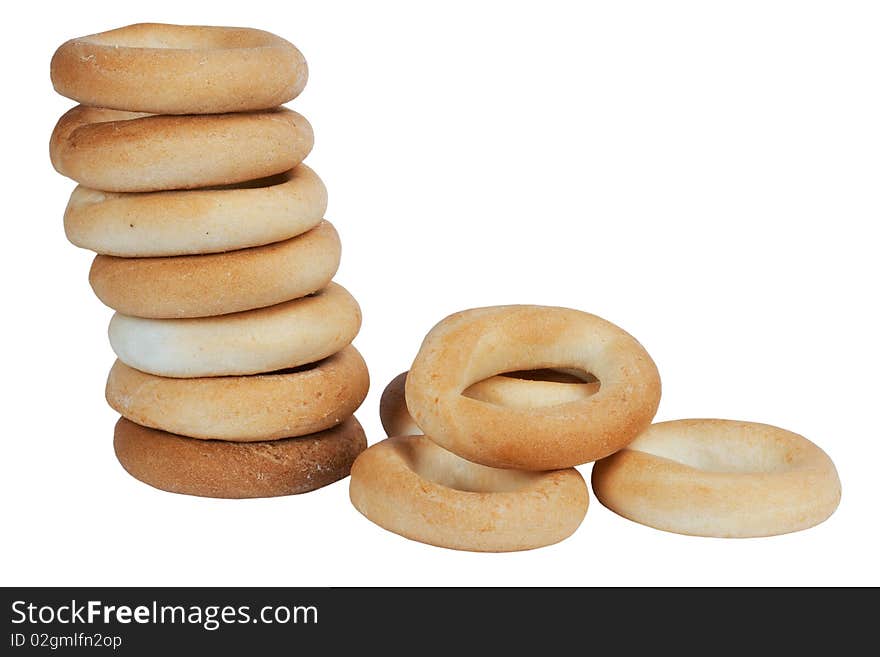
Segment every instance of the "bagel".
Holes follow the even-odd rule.
[[[307,120],[296,112],[282,108],[247,113],[177,116],[155,115],[81,106],[76,106],[63,115],[55,127],[50,142],[50,154],[53,165],[58,172],[88,187],[109,192],[145,192],[232,184],[279,174],[296,166],[309,154],[313,144],[313,131]]]
[[[407,376],[405,392],[407,406],[416,424],[441,445],[465,459],[490,466],[532,470],[560,469],[592,461],[621,449],[650,424],[659,404],[661,388],[658,370],[645,349],[630,335],[613,324],[594,315],[565,308],[538,306],[502,306],[467,310],[447,317],[429,332]],[[590,373],[601,383],[598,392],[580,400],[537,408],[516,408],[484,402],[461,394],[474,383],[506,371],[564,368]]]
[[[155,257],[214,253],[264,245],[295,237],[315,227],[323,218],[327,205],[327,190],[318,176],[307,165],[301,164],[286,172],[273,177],[212,189],[135,193],[104,192],[77,185],[72,193],[64,215],[66,237],[75,245],[103,254],[125,257]]]
[[[253,498],[289,495],[312,491],[346,477],[356,456],[366,448],[365,434],[357,420],[353,417],[332,428],[302,437],[260,442],[234,442],[192,439],[141,426],[121,417],[117,423],[114,434],[114,447],[117,458],[125,470],[136,479],[164,491],[205,497],[226,498]]]
[[[499,405],[520,408],[531,408],[554,405],[584,398],[599,391],[598,381],[585,381],[582,377],[557,370],[539,370],[507,373],[489,378],[472,385],[461,394],[471,398]],[[406,406],[405,395],[405,384],[407,372],[403,372],[393,379],[384,390],[380,400],[380,419],[388,437],[422,434],[421,430],[412,418]]]
[[[556,543],[571,535],[581,523],[587,511],[589,500],[586,484],[576,469],[569,469],[546,472],[530,472],[495,469],[469,462],[440,447],[425,435],[389,438],[370,447],[357,458],[351,470],[350,497],[355,508],[367,518],[387,530],[420,542],[453,549],[487,552],[501,552],[531,549]]]
[[[157,319],[139,318],[117,313],[111,319],[108,332],[111,345],[119,360],[136,369],[160,376],[186,378],[254,374],[295,367],[323,359],[341,350],[353,340],[360,328],[361,312],[355,299],[340,285],[331,283],[327,288],[310,296],[259,309],[215,317],[179,319]]]
[[[222,315],[268,306],[305,296],[325,287],[335,275],[340,262],[341,246],[338,234],[331,223],[324,221],[306,233],[282,242],[224,253],[153,258],[125,258],[103,255],[95,256],[89,277],[94,292],[104,304],[124,314],[148,318],[186,318]]]
[[[625,449],[596,463],[593,468],[592,483],[595,494],[602,504],[623,517],[661,530],[697,536],[746,538],[782,534],[809,528],[827,519],[838,506],[841,494],[840,482],[834,465],[825,452],[802,436],[770,425],[717,419],[694,419],[664,422],[652,425]]]
[[[394,437],[423,434],[422,430],[416,424],[407,409],[405,398],[405,383],[408,372],[402,372],[389,382],[383,391],[380,398],[379,413],[381,423],[388,437]]]
[[[250,28],[216,27],[141,23],[70,40],[58,48],[51,61],[51,79],[56,92],[83,104],[123,110],[164,114],[205,114],[267,109],[284,103],[298,96],[306,84],[308,72],[305,60],[296,46],[273,34]]]
[[[353,414],[365,399],[369,386],[369,377],[365,361],[352,345],[332,356],[309,366],[258,375],[194,378],[186,379],[162,377],[140,372],[117,360],[111,370],[105,387],[108,404],[123,416],[137,424],[189,437],[233,441],[261,441],[300,436],[331,428]]]

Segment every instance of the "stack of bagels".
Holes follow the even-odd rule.
[[[797,434],[764,424],[723,420],[680,420],[651,424],[660,402],[661,386],[657,367],[643,346],[621,328],[594,315],[566,308],[537,306],[503,306],[467,310],[447,317],[428,333],[408,373],[399,374],[387,387],[380,402],[380,417],[389,438],[367,449],[354,463],[350,485],[351,502],[366,517],[387,530],[418,541],[449,548],[478,551],[514,551],[554,544],[572,534],[586,515],[589,499],[586,483],[574,466],[593,462],[592,486],[599,500],[617,514],[652,527],[683,534],[719,537],[767,536],[801,530],[822,522],[834,512],[840,500],[840,483],[833,462],[819,447]]]
[[[115,428],[116,455],[129,474],[160,489],[194,495],[231,498],[276,496],[310,491],[347,476],[354,458],[366,447],[365,435],[353,414],[365,398],[369,382],[366,364],[351,343],[361,326],[360,308],[350,294],[332,280],[340,261],[340,237],[324,217],[328,194],[319,176],[302,162],[313,146],[313,129],[303,116],[281,105],[301,93],[307,80],[307,63],[292,43],[256,29],[139,24],[67,41],[51,60],[51,79],[57,92],[80,103],[61,117],[51,137],[50,154],[55,170],[77,182],[64,216],[65,230],[71,243],[96,252],[89,279],[98,299],[116,311],[109,325],[110,342],[118,358],[107,379],[106,400],[122,416]]]

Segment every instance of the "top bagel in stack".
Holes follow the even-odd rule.
[[[51,79],[57,92],[84,105],[155,114],[207,114],[263,110],[275,107],[293,99],[304,89],[308,76],[307,64],[299,50],[289,42],[269,32],[247,28],[195,26],[143,23],[69,40],[58,48],[51,61]]]

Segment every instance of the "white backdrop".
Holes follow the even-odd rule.
[[[138,4],[112,2],[24,3],[8,25],[3,119],[5,411],[0,578],[3,584],[181,585],[550,584],[606,585],[700,584],[878,584],[878,548],[878,257],[880,118],[880,12],[872,2],[440,2],[232,2],[188,3],[157,0]],[[829,522],[806,532],[768,539],[730,540],[691,538],[656,531],[619,518],[593,500],[583,526],[571,539],[549,549],[502,555],[459,553],[408,541],[368,523],[348,502],[347,481],[303,496],[251,501],[208,500],[160,493],[130,478],[113,458],[112,428],[117,416],[103,402],[104,378],[114,358],[105,335],[110,313],[92,294],[86,278],[92,255],[66,243],[60,218],[73,183],[52,171],[46,146],[56,118],[73,103],[53,93],[48,74],[50,54],[67,38],[146,20],[261,27],[295,42],[309,60],[311,77],[305,92],[291,104],[315,126],[316,146],[308,161],[330,188],[329,217],[343,236],[343,263],[337,278],[361,301],[365,322],[356,343],[371,367],[373,389],[358,415],[372,443],[384,437],[378,419],[378,398],[386,382],[410,364],[426,331],[448,313],[468,307],[507,303],[566,305],[599,314],[635,334],[657,361],[665,387],[658,418],[722,417],[771,423],[802,433],[824,448],[836,462],[843,485],[843,503]]]

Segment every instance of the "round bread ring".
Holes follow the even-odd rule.
[[[170,492],[205,497],[242,499],[290,495],[313,491],[348,476],[354,459],[366,448],[365,434],[354,416],[330,429],[302,437],[260,442],[235,442],[193,439],[138,425],[124,418],[117,422],[114,434],[114,447],[117,458],[126,471],[135,478],[158,489]]]
[[[264,245],[288,239],[306,232],[319,224],[327,208],[327,189],[316,173],[303,163],[276,176],[214,189],[132,193],[103,192],[79,185],[72,193],[63,218],[67,239],[77,246],[103,254],[125,257],[156,257],[215,253]]]
[[[63,115],[55,127],[50,142],[50,154],[53,165],[58,172],[88,187],[109,192],[147,192],[172,189],[188,189],[218,185],[227,185],[279,174],[299,164],[310,152],[314,139],[312,127],[302,115],[285,108],[246,113],[176,116],[155,115],[81,106],[76,106]]]
[[[447,451],[425,436],[401,436],[387,439],[370,447],[358,457],[351,469],[350,498],[356,509],[371,521],[390,531],[411,539],[436,546],[469,551],[498,552],[525,550],[554,544],[570,536],[582,522],[589,504],[588,490],[582,476],[574,469],[545,472],[530,472],[494,469],[469,462]]]
[[[596,463],[593,468],[592,483],[595,494],[602,504],[623,517],[662,530],[689,535],[739,538],[777,535],[809,528],[827,519],[838,506],[841,494],[840,482],[834,465],[826,453],[802,436],[767,424],[713,419],[694,419],[655,423],[625,449]]]
[[[95,256],[88,279],[95,293],[104,304],[126,315],[149,318],[189,318],[221,315],[269,306],[305,296],[325,287],[335,275],[340,262],[341,244],[335,228],[326,220],[310,231],[282,242],[217,254],[179,256],[156,258],[125,258],[103,255]]]
[[[661,388],[658,370],[645,349],[630,335],[612,323],[591,314],[565,308],[538,306],[502,306],[467,310],[447,317],[429,332],[409,372],[406,383],[406,404],[417,425],[444,447],[466,459],[489,466],[534,470],[558,469],[592,461],[621,449],[650,424],[659,404]],[[561,367],[591,373],[601,382],[599,391],[583,400],[539,408],[513,408],[479,401],[461,394],[474,383],[503,372]]]
[[[599,382],[585,381],[580,377],[555,370],[541,370],[526,372],[508,373],[492,377],[471,385],[462,394],[471,398],[490,403],[518,408],[533,408],[570,402],[585,398],[597,392],[600,386]],[[407,408],[405,398],[405,384],[407,372],[403,372],[393,379],[386,387],[380,399],[380,419],[388,437],[423,434],[421,430],[412,418]]]
[[[402,372],[390,381],[383,391],[380,400],[379,413],[381,423],[388,437],[394,437],[414,435],[422,435],[422,431],[415,422],[407,409],[405,397],[405,385],[407,372]]]
[[[51,78],[56,92],[85,105],[159,114],[207,114],[266,109],[280,105],[298,96],[306,84],[308,71],[305,59],[293,44],[269,32],[247,28],[192,26],[141,23],[66,41],[55,53],[51,62]]]
[[[111,345],[119,360],[136,369],[160,376],[184,378],[254,374],[295,367],[318,361],[338,352],[351,343],[361,327],[361,314],[358,304],[342,286],[331,282],[326,289],[312,295],[264,308],[215,317],[180,319],[157,319],[139,318],[117,313],[111,319],[108,332]]]
[[[309,366],[259,375],[193,378],[187,379],[160,377],[135,370],[117,360],[110,372],[106,387],[106,397],[110,406],[126,418],[137,424],[193,438],[247,442],[296,437],[327,429],[338,424],[354,413],[364,400],[369,388],[369,375],[363,358],[352,345],[336,354]]]

